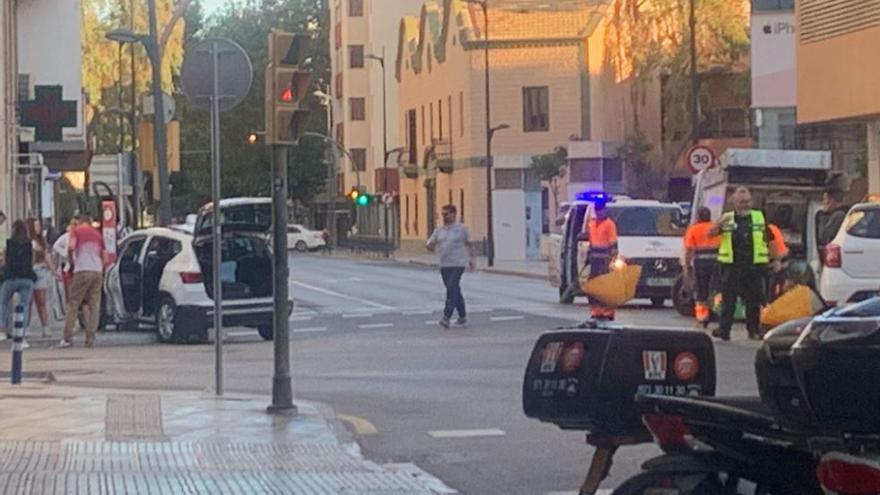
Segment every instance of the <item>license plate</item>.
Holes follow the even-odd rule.
[[[643,491],[643,495],[680,495],[680,491],[678,489],[662,488],[648,488]]]
[[[672,287],[674,283],[674,279],[660,278],[646,278],[646,285],[650,287]]]

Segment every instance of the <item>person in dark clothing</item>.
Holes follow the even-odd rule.
[[[27,328],[27,314],[29,310],[36,275],[33,269],[33,256],[32,245],[25,222],[17,219],[13,224],[12,235],[6,242],[5,257],[6,261],[4,279],[0,288],[0,334],[8,336],[9,315],[9,308],[13,295],[17,293],[19,297],[19,304],[25,308],[26,317],[25,328]]]
[[[832,190],[826,190],[823,195],[823,206],[821,211],[817,215],[817,242],[820,259],[824,264],[826,246],[832,241],[837,234],[845,218],[848,209],[841,205],[843,198],[843,194],[838,191]]]
[[[722,268],[723,304],[720,319],[720,327],[711,333],[716,337],[726,341],[730,339],[734,315],[738,298],[742,299],[746,307],[747,327],[750,339],[760,338],[760,309],[764,302],[765,286],[765,276],[771,261],[770,243],[773,237],[770,232],[763,212],[752,208],[751,192],[745,187],[740,187],[734,192],[733,199],[734,211],[726,212],[712,230],[711,235],[721,235],[721,242],[718,252],[718,262]],[[774,266],[778,265],[778,260],[773,259]]]

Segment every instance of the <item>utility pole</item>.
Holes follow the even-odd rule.
[[[152,91],[154,103],[154,135],[156,159],[159,175],[160,205],[158,218],[160,227],[170,224],[171,219],[170,189],[166,147],[167,143],[166,130],[164,116],[164,104],[161,83],[161,62],[157,23],[155,0],[148,0],[149,36],[145,44],[148,48],[152,71]]]
[[[692,144],[696,145],[699,141],[699,126],[700,122],[699,113],[699,78],[697,66],[696,25],[695,0],[689,0],[689,7],[690,55],[691,102],[691,106]]]

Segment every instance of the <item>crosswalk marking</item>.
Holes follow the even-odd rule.
[[[428,432],[428,435],[434,438],[440,439],[463,438],[485,437],[494,436],[505,436],[504,430],[494,429],[473,429],[451,430],[433,430]]]
[[[376,323],[372,324],[362,324],[358,325],[358,328],[363,329],[368,329],[387,328],[392,327],[395,325],[392,323]]]
[[[307,328],[295,328],[293,329],[293,333],[311,333],[324,332],[328,330],[328,328],[326,327],[309,327]]]
[[[523,320],[525,316],[519,315],[517,316],[496,316],[490,317],[491,322],[492,321],[510,321]]]

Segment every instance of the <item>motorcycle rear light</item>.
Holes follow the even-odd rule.
[[[645,414],[642,419],[645,425],[651,433],[655,441],[665,452],[686,451],[693,451],[695,443],[692,435],[682,416],[655,414]]]
[[[829,268],[841,268],[842,264],[842,257],[841,246],[834,244],[830,244],[826,246],[825,259],[825,266]]]
[[[842,453],[834,452],[824,455],[817,468],[817,476],[822,486],[828,491],[848,495],[875,495],[880,492],[880,463],[874,460],[857,457]]]
[[[200,272],[181,272],[180,274],[181,280],[183,284],[193,284],[202,283],[203,280]]]

